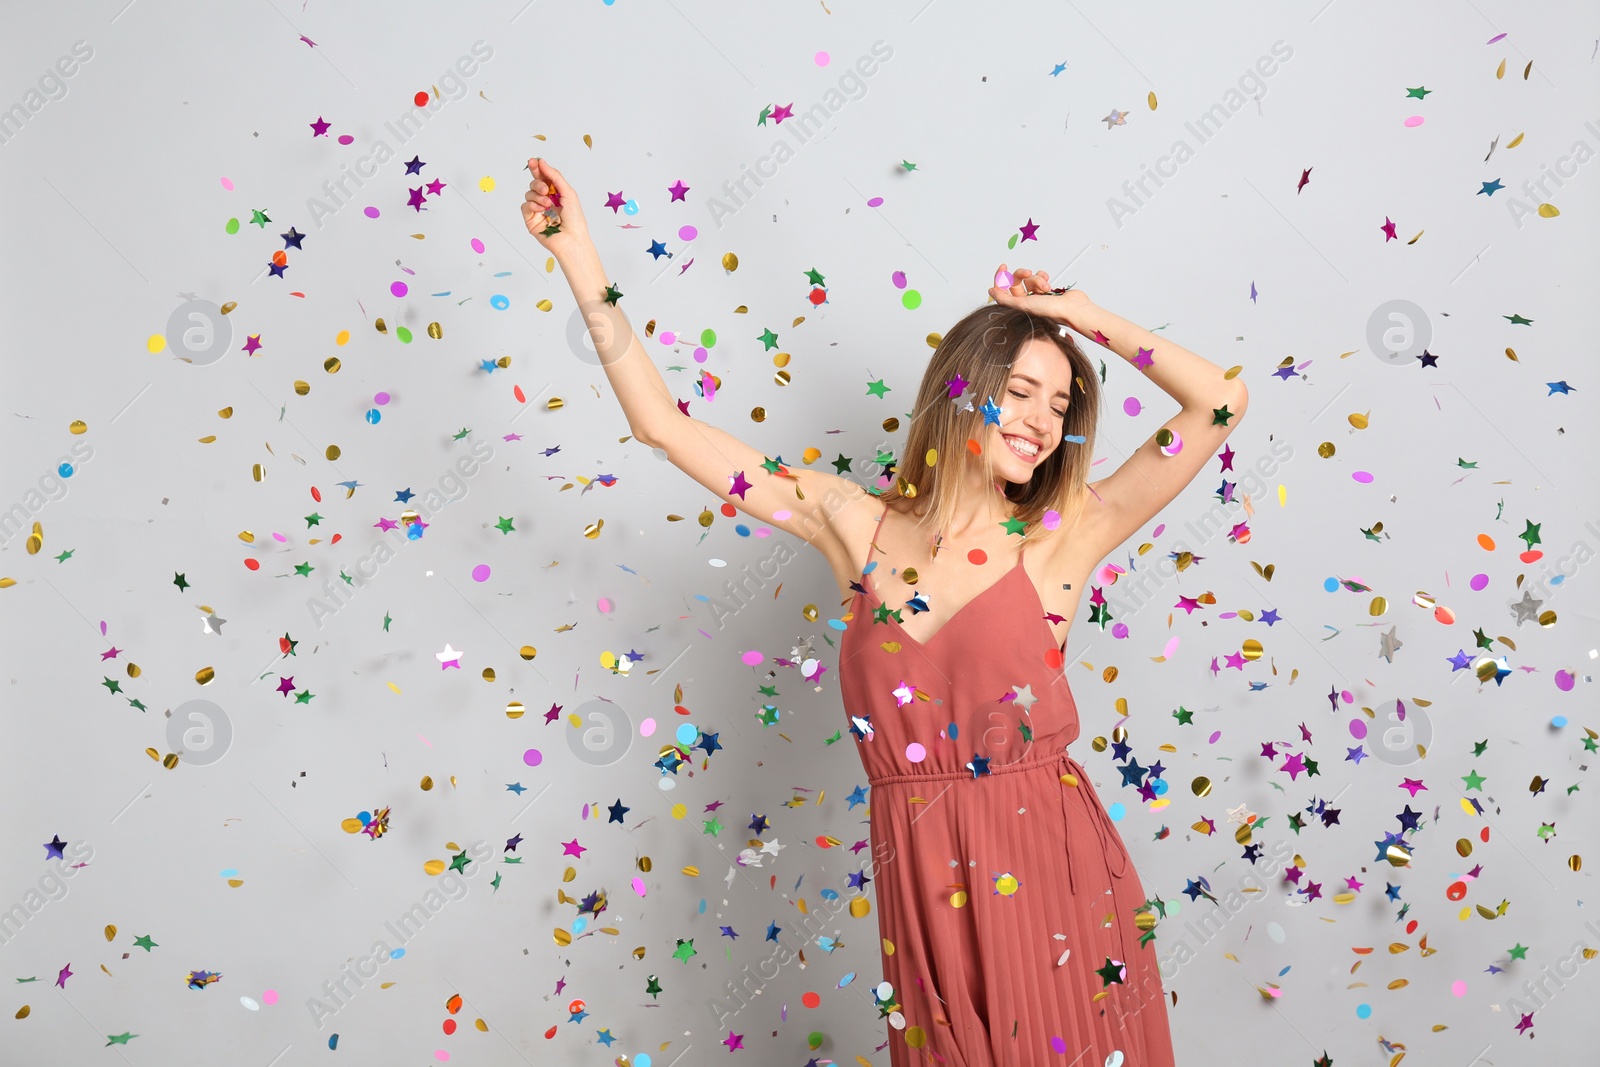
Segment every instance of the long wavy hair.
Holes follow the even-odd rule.
[[[948,530],[959,510],[962,488],[974,464],[982,469],[986,487],[997,481],[990,451],[981,447],[986,435],[981,408],[990,397],[1004,407],[1009,380],[1019,352],[1030,339],[1039,338],[1054,344],[1070,361],[1074,386],[1062,427],[1062,440],[1025,483],[1005,482],[1004,495],[1015,507],[1016,517],[1025,523],[1024,538],[1043,540],[1053,533],[1041,524],[1046,511],[1054,509],[1062,516],[1056,530],[1071,530],[1085,505],[1100,404],[1100,386],[1094,367],[1063,325],[1016,308],[988,303],[963,316],[939,340],[921,381],[903,455],[895,471],[894,484],[880,493],[882,501],[909,500],[920,527]],[[950,382],[959,374],[965,385],[958,398],[952,399]],[[927,463],[931,451],[937,462]],[[1067,437],[1083,437],[1080,444]]]

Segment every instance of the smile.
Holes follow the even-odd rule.
[[[1013,452],[1023,458],[1027,458],[1031,461],[1037,458],[1039,450],[1038,446],[1019,438],[1008,435],[1002,435]]]

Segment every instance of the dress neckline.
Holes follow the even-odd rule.
[[[1009,571],[972,598],[958,610],[925,641],[920,640],[911,634],[891,614],[885,617],[899,631],[902,636],[920,649],[929,649],[948,630],[952,628],[969,608],[1001,586],[1017,572],[1021,573],[1025,583],[1033,594],[1033,599],[1040,611],[1039,620],[1045,627],[1051,647],[1055,647],[1054,635],[1044,617],[1044,607],[1035,584],[1024,569],[1026,542],[1019,547],[1017,561]],[[870,589],[866,581],[870,570],[864,567],[861,584],[862,590],[852,598],[852,613],[857,602],[868,593],[881,606],[888,607],[875,591]],[[868,565],[872,562],[871,558],[875,545],[875,538],[869,542]],[[886,501],[883,514],[888,514],[889,508]],[[1058,650],[1063,652],[1066,645],[1064,641]],[[881,531],[881,515],[877,526]]]

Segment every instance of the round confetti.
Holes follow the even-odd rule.
[[[901,302],[904,308],[908,310],[913,310],[921,306],[922,297],[919,291],[913,289],[907,291],[903,294]]]
[[[1348,727],[1350,735],[1357,739],[1363,739],[1367,734],[1367,727],[1364,721],[1359,719],[1355,719],[1350,722]]]
[[[1358,1018],[1365,1019],[1369,1018],[1372,1013],[1372,1009],[1370,1005],[1364,1003],[1357,1006],[1356,1011]]]
[[[164,334],[152,334],[147,340],[147,351],[152,354],[158,354],[166,348],[166,339]]]
[[[1557,688],[1564,692],[1569,692],[1574,688],[1575,682],[1574,674],[1564,669],[1555,672],[1555,681]]]
[[[479,564],[474,567],[471,573],[472,580],[480,583],[488,580],[492,569],[486,564]]]
[[[1130,396],[1124,400],[1123,409],[1125,414],[1131,417],[1136,416],[1142,411],[1142,405],[1138,398]]]
[[[1467,982],[1458,979],[1451,983],[1451,991],[1452,995],[1458,998],[1464,997],[1467,991]]]
[[[641,721],[639,729],[640,736],[647,738],[653,736],[657,724],[653,717],[647,717]]]
[[[679,239],[686,242],[694,240],[698,235],[698,231],[696,227],[692,225],[685,225],[680,227],[678,234]]]
[[[825,51],[818,51],[814,56],[814,61],[817,66],[822,67],[828,66],[831,60],[830,54]]]
[[[1352,473],[1353,480],[1363,484],[1369,484],[1374,480],[1374,476],[1370,473],[1365,471],[1357,471]]]
[[[1469,582],[1470,588],[1475,591],[1480,591],[1487,587],[1489,583],[1489,575],[1480,573],[1472,576]]]
[[[230,218],[225,225],[225,230],[229,235],[239,233],[240,225],[238,218]]]
[[[374,395],[373,402],[377,405],[382,406],[386,405],[390,402],[391,398],[390,394],[385,391],[380,391]]]
[[[474,238],[470,240],[470,245],[474,252],[481,255],[485,252],[485,246],[481,239]]]
[[[880,196],[874,196],[867,201],[867,206],[875,208],[881,206],[884,202],[884,198]]]
[[[481,192],[492,192],[496,186],[496,183],[493,177],[485,176],[479,179],[479,187]]]
[[[816,1008],[820,1005],[821,1001],[820,995],[813,991],[808,991],[802,995],[802,1004],[808,1008]]]
[[[677,729],[675,735],[680,745],[688,746],[694,743],[697,739],[699,735],[699,731],[697,727],[689,723],[685,723],[680,725]]]
[[[232,191],[234,188],[234,184],[230,178],[224,176],[220,178],[222,186],[225,190]]]
[[[609,598],[601,597],[597,602],[597,606],[598,610],[605,613],[610,613],[613,609],[613,603]]]
[[[1423,117],[1414,115],[1407,118],[1404,122],[1405,127],[1412,128],[1422,125],[1424,121]]]
[[[424,107],[428,105],[429,101],[429,94],[425,91],[418,91],[413,98],[414,106],[419,107]]]
[[[278,1001],[278,994],[276,990],[268,989],[263,992],[262,1001],[266,1006],[274,1006]]]
[[[529,748],[523,755],[523,760],[525,764],[531,767],[538,767],[542,762],[543,756],[540,750]]]
[[[342,134],[337,139],[338,143],[343,146],[347,146],[353,143],[355,139],[352,135],[346,134]]]
[[[364,215],[369,218],[377,218],[381,215],[379,209],[375,206],[368,206],[362,210]]]
[[[923,745],[917,742],[911,742],[906,747],[905,754],[908,761],[914,763],[921,763],[926,757],[926,751]]]
[[[259,1005],[254,999],[247,996],[240,996],[240,1003],[248,1010],[255,1011],[259,1011]]]
[[[748,650],[740,654],[740,659],[741,663],[747,666],[758,666],[764,661],[764,655],[758,650]]]
[[[1126,811],[1124,805],[1120,802],[1114,802],[1106,808],[1107,813],[1113,821],[1120,821],[1125,817]]]
[[[506,310],[509,306],[509,299],[505,296],[501,294],[496,294],[490,297],[490,305],[497,310]]]

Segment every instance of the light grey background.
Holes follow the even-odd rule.
[[[0,105],[25,107],[1,144],[5,404],[0,419],[6,769],[0,839],[5,1063],[385,1063],[449,1053],[453,1062],[722,1062],[729,1026],[755,1063],[887,1062],[876,920],[824,909],[861,857],[817,842],[866,837],[861,773],[835,686],[836,589],[821,557],[744,518],[694,521],[718,500],[633,441],[601,370],[567,344],[572,295],[518,217],[527,156],[547,155],[576,185],[634,326],[719,336],[705,367],[723,379],[713,403],[695,394],[692,346],[646,345],[690,410],[794,465],[809,445],[873,482],[926,365],[926,338],[983,301],[996,265],[1032,266],[1218,363],[1243,366],[1252,397],[1228,473],[1217,463],[1109,561],[1134,571],[1106,590],[1126,640],[1079,620],[1067,652],[1089,765],[1150,890],[1170,903],[1157,935],[1182,1064],[1388,1060],[1382,1039],[1431,1064],[1575,1062],[1589,1055],[1599,968],[1571,952],[1600,941],[1589,893],[1598,840],[1583,730],[1595,717],[1593,303],[1600,138],[1593,5],[1170,4],[734,3],[217,4],[115,1],[7,9]],[[1203,875],[1220,897],[1250,875],[1228,815],[1245,809],[1268,818],[1256,841],[1301,857],[1324,897],[1309,903],[1276,878],[1230,913],[1182,894]],[[1109,471],[1175,410],[1171,400],[1110,357],[1097,471]],[[147,348],[189,297],[236,305],[229,351],[207,366]],[[1369,320],[1392,299],[1421,309],[1438,366],[1391,365],[1367,348]],[[1090,740],[1117,727],[1120,696],[1139,762],[1163,761],[1170,805],[1149,811]],[[1374,841],[1398,828],[1406,775],[1426,782],[1409,870],[1374,861]],[[721,750],[665,778],[653,762],[684,721],[719,734]],[[585,763],[565,716],[598,708],[633,726]],[[329,216],[310,201],[383,140],[396,151]],[[1511,673],[1497,686],[1448,663],[1482,629]],[[807,139],[758,116],[765,107],[821,105],[827,121]],[[604,889],[603,928],[558,948],[581,897]],[[1292,779],[1258,754],[1268,740],[1319,761],[1320,777]],[[358,962],[370,976],[322,1019],[307,1004]],[[1396,698],[1432,733],[1427,758],[1407,765]],[[725,581],[744,567],[768,577],[731,619]],[[1361,706],[1376,713],[1367,745],[1388,759],[1345,760]],[[757,813],[781,848],[736,867]],[[366,962],[415,905],[404,958]],[[289,226],[307,235],[281,279],[265,270]],[[769,326],[794,360],[783,388],[757,335]],[[1558,621],[1517,623],[1518,576]],[[441,97],[404,139],[389,127],[434,85]],[[392,821],[376,842],[340,824],[383,805]],[[1286,826],[1319,797],[1342,810],[1337,825]],[[783,659],[809,644],[827,670],[814,687]],[[416,541],[397,531],[407,487],[428,526]],[[867,78],[840,80],[879,40],[893,51]],[[457,83],[444,76],[478,41],[493,51]],[[1541,525],[1543,560],[1518,563],[1526,522]],[[1481,817],[1460,806],[1470,771],[1485,775]],[[769,177],[734,201],[723,188],[760,166]],[[93,53],[58,82],[50,74],[81,40]],[[474,861],[460,877],[423,871],[461,851]],[[1456,612],[1451,626],[1411,601],[1421,590]],[[407,189],[436,178],[446,186],[415,212]],[[1253,637],[1262,659],[1212,671]],[[1178,576],[1162,559],[1185,548],[1205,559]],[[828,303],[809,305],[808,269],[826,275]],[[1481,864],[1463,902],[1446,889]],[[58,834],[72,868],[40,852]],[[924,299],[906,311],[893,272]],[[1030,218],[1038,243],[1006,246]],[[620,188],[636,216],[602,206]],[[1373,592],[1325,591],[1334,576]]]

